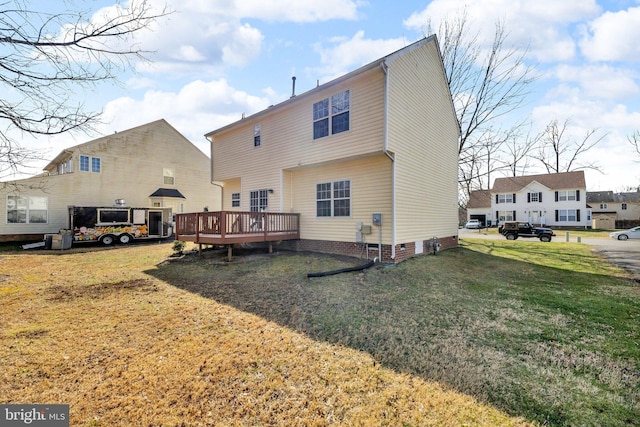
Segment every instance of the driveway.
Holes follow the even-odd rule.
[[[640,280],[640,239],[623,241],[604,238],[582,238],[581,243],[590,245],[598,252],[607,258],[611,263],[620,267],[632,273],[637,280]],[[475,230],[459,229],[459,239],[470,238],[480,238],[496,240],[504,240],[503,236],[496,234],[485,234],[484,230]],[[556,235],[553,240],[555,242],[566,242],[566,231],[562,230],[555,230]],[[570,234],[570,242],[577,242],[576,237]],[[535,239],[526,239],[530,241]]]

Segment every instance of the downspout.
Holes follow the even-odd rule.
[[[388,99],[389,89],[388,70],[388,66],[385,60],[383,60],[380,65],[383,72],[385,80],[384,85],[384,139],[383,152],[392,162],[392,205],[391,209],[392,213],[391,224],[391,259],[395,261],[396,255],[396,205],[395,201],[396,193],[395,168],[395,158],[393,153],[388,150]]]
[[[213,176],[213,139],[209,137],[207,137],[210,143],[211,160],[210,173],[210,180],[211,184],[216,186],[220,188],[221,194],[221,200],[220,210],[224,212],[224,187],[220,184],[218,184],[214,181]]]

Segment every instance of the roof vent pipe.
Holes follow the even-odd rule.
[[[296,77],[294,76],[292,76],[292,93],[291,98],[295,97],[296,96],[295,93],[295,85]]]

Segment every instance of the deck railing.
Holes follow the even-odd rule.
[[[176,240],[187,241],[205,244],[227,244],[249,242],[271,241],[300,239],[299,220],[299,214],[293,213],[252,212],[240,211],[216,211],[212,212],[185,213],[176,215]]]

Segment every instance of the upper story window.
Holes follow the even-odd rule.
[[[621,210],[627,210],[627,203],[622,203],[621,206]]]
[[[174,169],[170,168],[163,168],[163,183],[167,185],[174,185],[175,183],[175,173]]]
[[[327,98],[313,104],[313,138],[318,139],[329,135],[331,129],[331,134],[335,134],[350,130],[350,91],[347,90],[333,95],[329,98]]]
[[[254,126],[254,140],[253,138],[254,143],[254,147],[259,147],[261,144],[261,124],[260,126],[259,124]]]
[[[79,171],[99,173],[101,172],[101,162],[100,158],[87,156],[85,155],[80,155],[79,158],[80,162]]]
[[[496,195],[496,202],[497,204],[510,203],[515,203],[515,198],[516,200],[515,194],[498,194],[500,195]]]
[[[240,201],[241,195],[238,191],[238,193],[232,193],[231,197],[232,203],[232,207],[240,207]]]
[[[558,194],[558,201],[574,201],[579,200],[577,194],[578,194],[576,190],[569,190],[567,191],[559,191]]]
[[[542,192],[529,192],[531,193],[527,193],[527,202],[530,203],[541,203],[542,201]],[[514,203],[515,201],[515,194],[514,196]]]
[[[609,206],[605,203],[601,203],[600,205],[600,209],[607,209],[608,207]]]
[[[48,197],[24,196],[13,196],[9,195],[7,198],[7,223],[19,223],[26,224],[41,223],[43,224],[48,222]]]
[[[318,217],[343,216],[350,217],[350,203],[351,199],[350,188],[350,180],[339,181],[316,184],[316,209]]]

